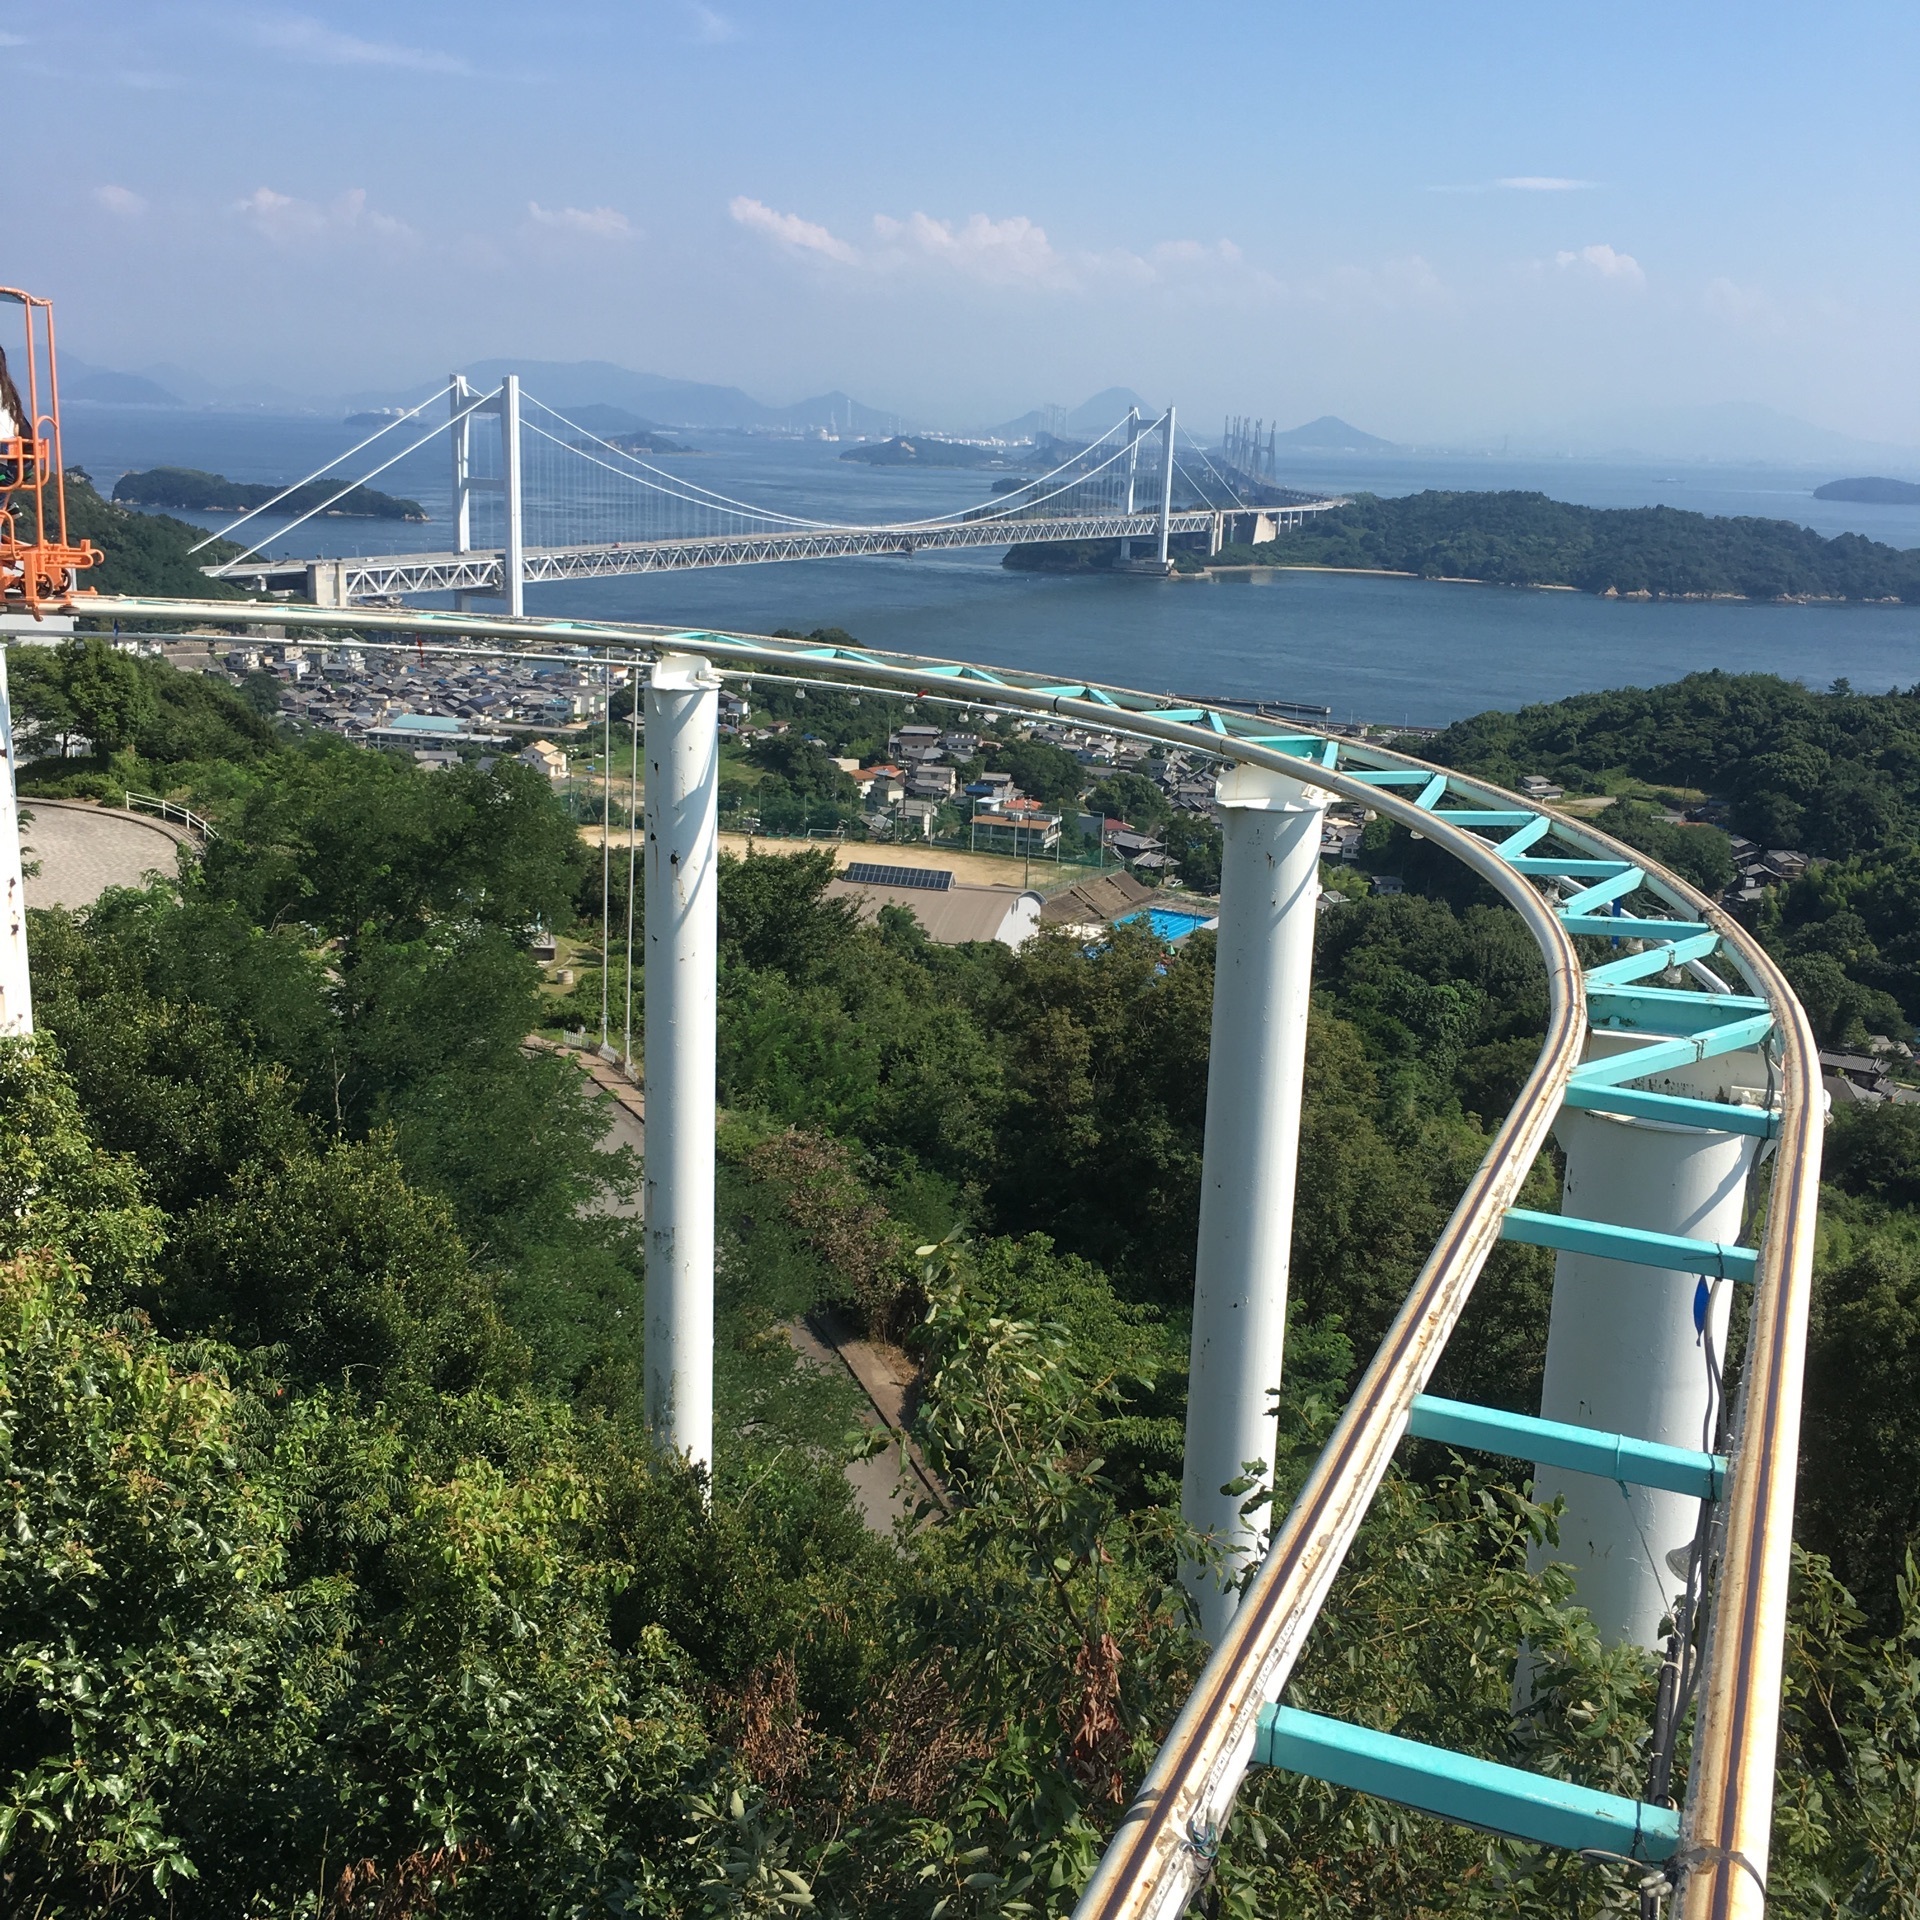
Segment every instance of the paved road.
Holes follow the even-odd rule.
[[[35,908],[88,906],[110,887],[140,887],[151,871],[170,878],[178,872],[178,846],[192,841],[185,828],[131,812],[82,802],[27,798],[21,805],[32,816],[23,829],[23,856],[41,869],[25,881],[26,904]]]

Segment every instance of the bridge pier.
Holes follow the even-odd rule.
[[[714,1129],[716,1120],[718,672],[701,656],[664,653],[655,662],[645,694],[645,954],[643,1040],[645,1097],[645,1293],[644,1418],[656,1444],[710,1470],[713,1454]]]
[[[1221,1492],[1255,1462],[1255,1477],[1271,1479],[1276,1435],[1272,1397],[1281,1377],[1321,835],[1326,793],[1287,777],[1243,764],[1222,775],[1217,792],[1223,818],[1222,886],[1212,1021],[1182,1500],[1183,1519],[1225,1553],[1220,1574],[1191,1562],[1183,1572],[1205,1638],[1216,1644],[1238,1607],[1235,1580],[1264,1549],[1270,1514],[1250,1522],[1240,1513],[1247,1496]]]
[[[1724,1361],[1733,1284],[1562,1250],[1556,1261],[1541,1408],[1542,1418],[1690,1450],[1714,1451],[1720,1412],[1718,1370]],[[1554,1129],[1566,1156],[1561,1212],[1620,1226],[1729,1244],[1741,1241],[1748,1180],[1760,1142],[1754,1136],[1571,1109],[1562,1110]],[[1660,1650],[1662,1624],[1686,1584],[1684,1557],[1696,1534],[1701,1502],[1688,1495],[1537,1465],[1533,1497],[1565,1500],[1557,1546],[1533,1549],[1532,1565],[1572,1564],[1576,1599],[1592,1616],[1604,1642]],[[1743,1051],[1647,1081],[1653,1090],[1715,1101],[1744,1091],[1763,1098],[1769,1077],[1761,1055]],[[1589,1054],[1618,1050],[1602,1032]]]

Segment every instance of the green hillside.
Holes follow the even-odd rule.
[[[1672,508],[1598,509],[1557,501],[1537,492],[1425,492],[1397,499],[1364,495],[1258,547],[1229,547],[1215,562],[1375,569],[1509,585],[1559,585],[1599,594],[1920,602],[1920,550],[1898,550],[1850,533],[1827,538],[1787,521],[1711,516]]]

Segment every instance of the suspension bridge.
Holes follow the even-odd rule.
[[[304,522],[444,436],[450,461],[453,539],[446,551],[307,559],[268,557],[260,547],[206,570],[258,593],[289,593],[317,605],[340,607],[425,593],[494,596],[518,617],[529,584],[760,563],[1042,543],[1118,540],[1123,568],[1165,574],[1173,540],[1201,540],[1210,554],[1232,541],[1256,543],[1344,502],[1256,483],[1229,466],[1224,472],[1191,438],[1182,447],[1174,408],[1149,421],[1134,411],[1088,445],[1064,449],[1052,469],[963,512],[882,524],[835,524],[739,500],[700,485],[584,428],[522,389],[516,375],[481,394],[456,375],[448,385],[445,417],[424,424],[424,402],[221,532],[227,538],[302,487],[333,477],[334,494],[269,535],[277,546]],[[371,456],[346,479],[347,462]]]

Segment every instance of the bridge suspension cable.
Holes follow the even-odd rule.
[[[189,554],[197,553],[216,540],[230,538],[233,532],[249,521],[266,513],[300,489],[373,444],[387,433],[422,413],[439,395],[435,395],[389,420],[373,433],[300,480],[283,488],[270,499],[243,514],[224,528],[208,536],[188,549]]]
[[[412,444],[367,471],[359,480],[350,482],[332,495],[279,528],[275,537],[284,537],[288,532],[325,512],[359,487],[378,477],[427,445],[437,436],[488,404],[493,396],[489,395],[477,399],[456,414],[437,423]],[[262,541],[247,549],[243,554],[224,564],[227,568],[237,568],[260,553],[264,545]],[[303,480],[286,492],[292,492],[309,482]]]

